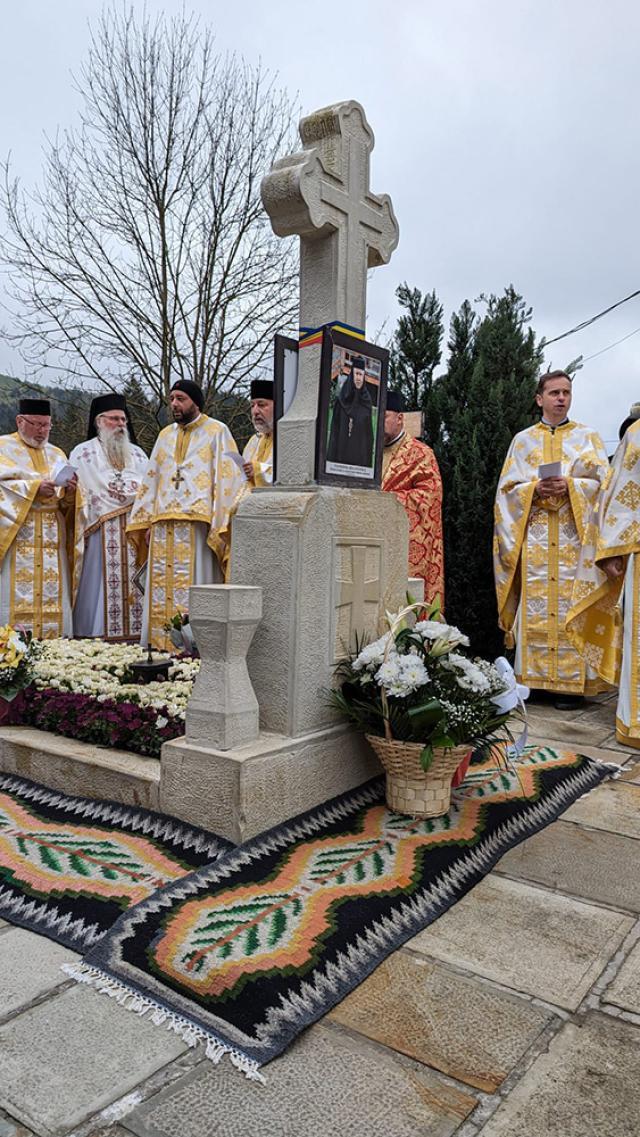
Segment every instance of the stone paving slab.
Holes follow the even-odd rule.
[[[610,1003],[640,1015],[640,943],[638,943],[628,955],[613,982],[606,990],[603,995],[603,1002]]]
[[[573,823],[558,821],[508,852],[498,863],[495,872],[531,881],[583,898],[640,913],[640,841],[608,832],[585,829]]]
[[[102,1127],[102,1128],[91,1129],[88,1133],[84,1133],[82,1137],[131,1137],[130,1131],[117,1124],[114,1125],[110,1125],[106,1128]]]
[[[604,783],[572,805],[562,816],[563,821],[578,822],[599,829],[635,838],[640,838],[640,788],[617,780]]]
[[[434,1073],[364,1042],[347,1037],[337,1028],[320,1023],[301,1035],[283,1056],[265,1067],[266,1086],[249,1082],[224,1059],[217,1068],[207,1061],[122,1119],[122,1123],[140,1137],[203,1137],[217,1133],[229,1137],[245,1137],[262,1134],[266,1137],[420,1137],[450,1137],[477,1103],[473,1097],[443,1083]]]
[[[33,1137],[33,1132],[4,1113],[4,1111],[0,1111],[0,1137]]]
[[[79,955],[45,938],[20,928],[10,928],[0,938],[0,1019],[12,1014],[48,991],[69,981],[61,970],[63,964],[79,960]]]
[[[568,1022],[552,1041],[548,1053],[541,1055],[480,1132],[480,1137],[636,1137],[640,1129],[640,1029],[620,1020],[593,1013],[580,1026]]]
[[[494,1092],[520,1058],[554,1016],[549,1012],[530,1003],[496,990],[483,982],[460,975],[445,967],[400,951],[388,958],[371,976],[335,1008],[330,1017],[345,1026],[479,1089]]]
[[[566,717],[560,718],[541,713],[541,709],[533,707],[527,709],[527,718],[531,732],[565,744],[571,749],[576,749],[582,746],[602,746],[612,732],[613,723],[592,723],[588,720],[582,721]]]
[[[633,753],[633,748],[629,748],[628,744],[619,742],[614,731],[604,739],[602,745],[610,749],[628,754]]]
[[[9,1114],[30,1127],[41,1137],[69,1131],[84,1118],[108,1105],[185,1051],[186,1047],[176,1035],[124,1009],[112,1000],[87,988],[75,986],[24,1012],[0,1027],[0,1104]]]
[[[625,768],[620,776],[620,780],[626,782],[630,782],[633,784],[640,784],[640,763],[632,759]]]
[[[633,918],[566,897],[555,895],[508,878],[493,875],[484,879],[464,898],[429,927],[408,942],[406,946],[568,1010],[575,1010],[634,924]]]
[[[603,724],[609,727],[609,729],[615,728],[615,719],[616,713],[617,695],[614,697],[609,697],[606,701],[594,703],[585,703],[584,707],[574,716],[573,712],[569,713],[565,712],[560,712],[563,718],[568,718],[580,722],[590,722],[598,725]]]

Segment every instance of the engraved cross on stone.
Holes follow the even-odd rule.
[[[337,321],[365,331],[367,270],[388,262],[400,236],[390,197],[371,193],[369,186],[369,163],[375,139],[362,107],[355,100],[332,105],[302,119],[299,129],[304,150],[277,161],[261,185],[262,200],[276,234],[283,237],[300,236],[300,328],[314,328]],[[300,351],[298,390],[290,410],[278,426],[279,484],[303,484],[313,480],[320,349],[308,346]]]
[[[351,554],[351,580],[338,580],[340,587],[338,602],[340,606],[350,604],[350,650],[355,649],[356,635],[360,640],[364,633],[368,631],[365,604],[370,603],[377,605],[380,598],[380,581],[379,574],[368,580],[366,576],[367,556],[367,547],[363,545],[353,545],[350,550]],[[377,619],[377,607],[374,615]]]

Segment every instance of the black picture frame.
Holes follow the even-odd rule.
[[[379,346],[332,329],[325,329],[323,334],[319,388],[318,421],[316,436],[316,480],[320,484],[380,489],[381,479],[389,352]],[[365,362],[364,389],[369,396],[352,402],[353,415],[337,397],[345,381],[352,377],[351,361],[361,356]],[[371,439],[370,462],[365,465],[362,460],[365,453],[369,456],[369,438]],[[337,419],[335,408],[338,402],[340,406]],[[372,407],[367,417],[367,404]]]
[[[277,423],[289,407],[294,396],[297,385],[297,369],[298,341],[277,333],[274,338],[274,429],[273,452],[273,483],[277,483],[277,461],[278,439]],[[294,359],[297,363],[294,369]]]

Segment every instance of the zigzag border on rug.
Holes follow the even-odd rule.
[[[256,1025],[253,1038],[245,1036],[247,1048],[262,1053],[265,1057],[251,1057],[240,1044],[222,1040],[214,1026],[206,1027],[193,1021],[185,1010],[174,1011],[161,1000],[101,968],[85,963],[63,965],[63,973],[108,995],[133,1013],[150,1014],[152,1023],[176,1031],[190,1047],[204,1041],[208,1058],[216,1065],[226,1053],[234,1066],[252,1080],[265,1081],[259,1069],[274,1057],[273,1040],[285,1022],[294,1036],[321,1018],[376,969],[393,952],[443,914],[489,872],[508,850],[538,832],[606,778],[617,778],[620,773],[620,766],[581,754],[593,765],[579,770],[554,789],[542,802],[531,803],[526,817],[511,818],[464,855],[459,864],[442,872],[429,886],[409,897],[399,910],[381,918],[362,931],[336,961],[320,967],[313,980],[304,981],[297,991],[266,1011],[265,1021]],[[375,799],[380,783],[378,778],[344,802],[333,801],[308,816],[252,839],[247,848],[234,849],[212,868],[197,870],[183,881],[172,883],[121,917],[122,929],[144,913],[164,907],[173,895],[188,896],[205,877],[216,882],[223,880],[238,866],[248,864],[264,850],[275,851],[295,838],[314,834],[326,820],[342,818]],[[230,1024],[221,1022],[221,1027],[228,1032]],[[596,777],[597,769],[607,773]]]
[[[48,909],[46,903],[20,896],[13,896],[7,893],[6,889],[0,887],[0,910],[3,919],[32,931],[36,931],[35,925],[41,925],[44,934],[50,933],[52,938],[62,943],[61,936],[65,936],[64,946],[72,950],[67,941],[67,936],[78,943],[78,949],[83,952],[97,944],[106,932],[95,924],[86,924],[82,918],[74,918],[69,914],[60,914],[57,909]]]
[[[233,849],[233,843],[199,827],[150,809],[142,809],[103,799],[95,800],[50,789],[17,775],[0,773],[0,791],[17,793],[31,801],[97,822],[117,825],[143,835],[161,840],[177,842],[183,849],[193,849],[196,853],[205,852],[215,858]]]

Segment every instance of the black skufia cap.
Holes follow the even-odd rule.
[[[51,416],[51,404],[48,399],[38,398],[21,398],[19,402],[19,414],[24,415],[30,414],[34,415]]]
[[[90,409],[87,436],[87,441],[97,436],[96,418],[100,415],[113,410],[123,411],[126,415],[129,437],[132,443],[136,445],[136,438],[130,415],[127,406],[125,396],[114,393],[95,397],[92,401]]]

